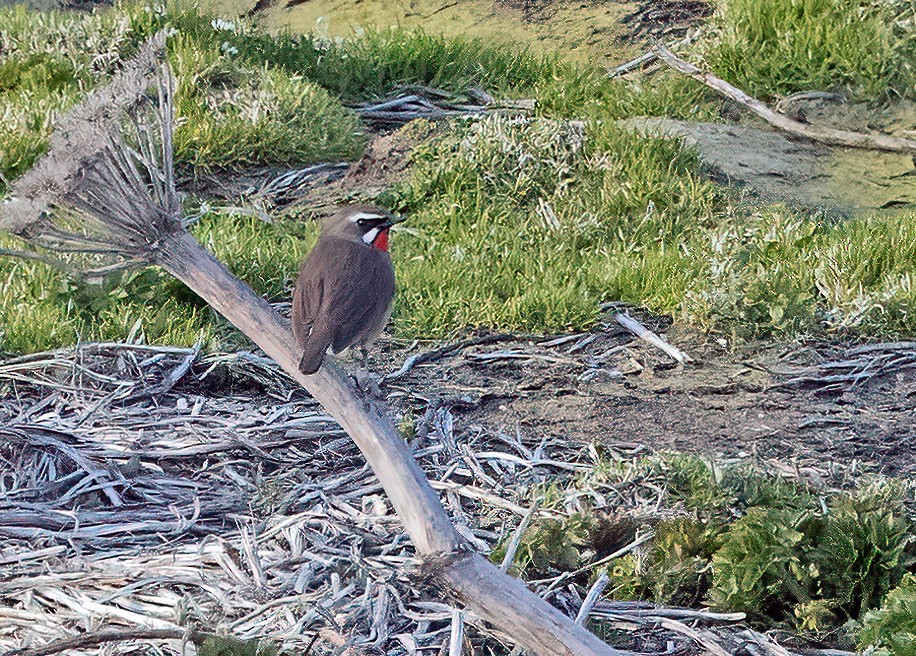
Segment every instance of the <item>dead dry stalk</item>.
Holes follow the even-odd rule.
[[[652,52],[674,70],[694,78],[721,94],[740,104],[778,129],[790,134],[833,146],[850,147],[883,151],[908,153],[916,155],[916,141],[887,135],[856,132],[815,126],[799,122],[775,111],[759,100],[752,97],[740,89],[682,59],[664,46],[658,46]]]
[[[380,481],[433,581],[484,621],[516,640],[525,649],[542,656],[611,656],[619,653],[476,553],[462,539],[390,418],[378,404],[357,394],[346,374],[331,359],[312,377],[297,371],[301,353],[285,320],[186,232],[181,222],[181,204],[175,188],[172,157],[173,80],[163,61],[165,36],[155,36],[109,85],[95,92],[63,119],[43,160],[15,183],[0,220],[0,228],[21,236],[44,253],[54,253],[69,265],[99,273],[144,264],[158,264],[184,283],[244,333],[319,401],[355,441]]]

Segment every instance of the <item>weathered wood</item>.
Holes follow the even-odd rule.
[[[586,656],[594,654],[621,654],[534,594],[520,581],[504,574],[494,565],[476,554],[445,564],[438,576],[452,595],[484,620],[512,636],[525,649],[536,654],[546,656]]]
[[[794,120],[771,109],[764,103],[752,97],[740,89],[680,58],[664,46],[659,46],[653,50],[659,58],[676,71],[690,76],[745,107],[775,127],[787,133],[830,145],[894,152],[899,152],[916,154],[916,141],[908,139],[879,134],[864,133],[813,126]]]
[[[191,236],[182,232],[161,245],[158,260],[163,267],[188,286],[249,337],[319,401],[353,439],[376,474],[426,566],[431,578],[479,617],[513,637],[523,647],[541,656],[618,656],[618,652],[530,591],[523,583],[507,575],[479,555],[471,553],[465,540],[458,534],[429,483],[393,423],[374,403],[358,396],[345,373],[328,357],[318,373],[307,377],[297,370],[301,352],[287,324],[266,301],[233,275]]]
[[[619,313],[615,315],[615,321],[620,325],[635,335],[662,351],[681,364],[692,361],[691,357],[664,340],[658,335],[644,326],[637,320],[624,313]]]
[[[96,647],[105,644],[138,640],[176,640],[189,639],[200,643],[210,635],[197,631],[187,631],[172,629],[133,629],[131,630],[115,630],[92,632],[56,641],[34,648],[17,649],[6,652],[3,656],[48,656]]]

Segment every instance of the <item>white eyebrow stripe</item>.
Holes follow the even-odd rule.
[[[385,216],[380,214],[360,212],[352,216],[350,220],[355,223],[361,220],[377,220],[386,218]]]
[[[363,235],[363,240],[367,245],[371,245],[374,241],[379,231],[379,228],[372,228]]]

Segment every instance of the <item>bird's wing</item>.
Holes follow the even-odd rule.
[[[337,260],[342,271],[335,278],[335,284],[326,286],[327,300],[326,306],[333,351],[338,352],[370,336],[366,333],[385,318],[394,293],[394,275],[388,255],[356,243],[346,242],[347,246],[341,250],[343,255]]]
[[[315,319],[320,314],[322,306],[325,301],[325,276],[322,265],[323,258],[321,253],[317,253],[320,243],[309,254],[300,267],[292,299],[292,327],[295,336],[300,345],[305,345],[311,335]]]

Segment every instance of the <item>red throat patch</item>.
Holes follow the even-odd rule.
[[[380,231],[375,238],[372,243],[373,247],[380,251],[387,252],[388,250],[388,239],[389,231],[386,227],[386,229]]]

